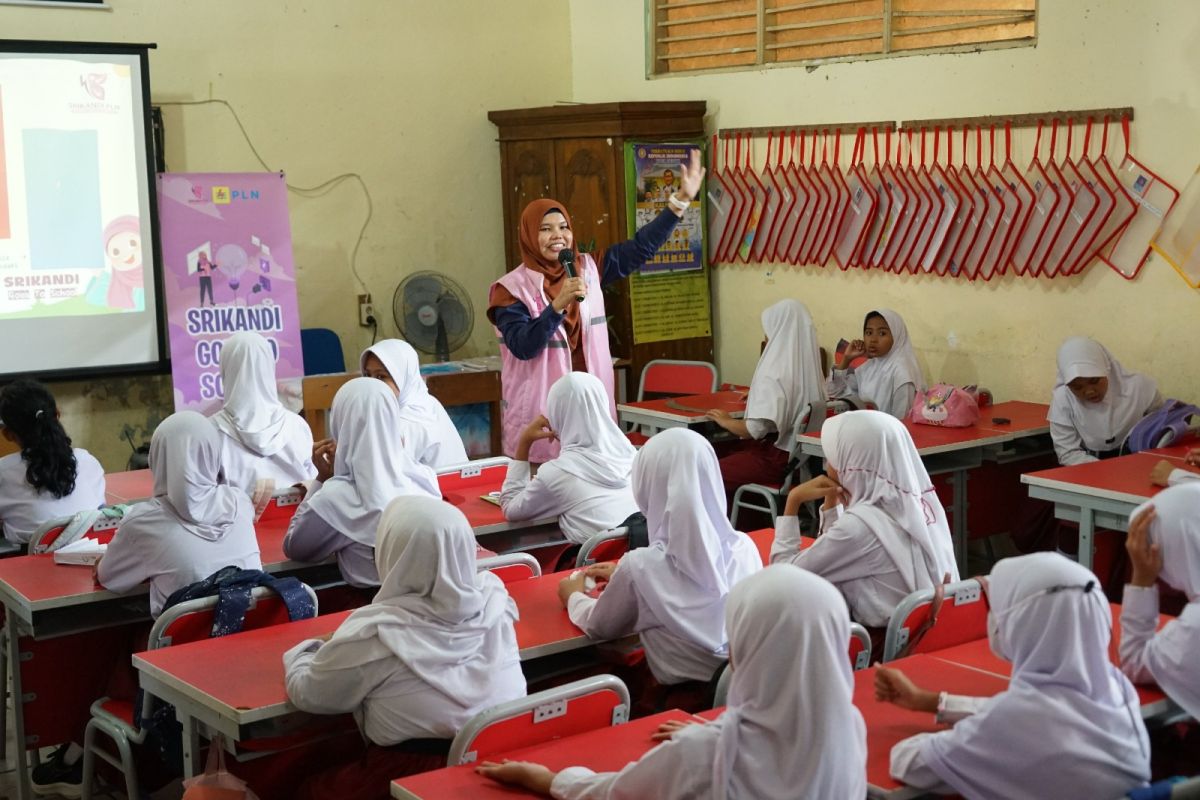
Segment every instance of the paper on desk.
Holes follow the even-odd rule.
[[[53,557],[56,564],[93,565],[99,561],[107,549],[107,544],[88,538],[83,538],[64,546],[53,553]]]

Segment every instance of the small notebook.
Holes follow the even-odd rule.
[[[98,563],[106,551],[107,545],[94,539],[84,538],[71,543],[53,552],[53,559],[56,564],[81,565],[89,566]]]
[[[499,492],[491,492],[487,494],[480,495],[480,499],[491,503],[497,506],[500,506],[500,497]]]

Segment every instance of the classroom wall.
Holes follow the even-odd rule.
[[[1200,51],[1193,45],[1200,33],[1200,5],[1188,0],[1156,0],[1134,3],[1117,0],[1041,0],[1037,46],[977,53],[916,56],[806,68],[791,67],[646,80],[644,45],[645,0],[571,0],[573,98],[580,103],[625,100],[707,100],[710,128],[937,118],[1127,106],[1134,106],[1133,151],[1145,162],[1181,189],[1200,159],[1196,133],[1200,130]],[[1154,258],[1132,283],[1098,262],[1077,279],[1047,281],[1008,276],[988,283],[814,267],[766,266],[718,267],[712,279],[718,363],[723,379],[748,381],[761,338],[759,311],[779,297],[792,296],[808,304],[826,346],[860,333],[864,312],[876,306],[894,307],[903,314],[927,377],[959,383],[982,382],[1001,399],[1047,400],[1053,384],[1055,347],[1068,335],[1087,334],[1101,339],[1125,364],[1154,374],[1166,394],[1200,400],[1200,370],[1187,368],[1195,342],[1200,340],[1200,299],[1162,259]],[[1017,142],[1024,165],[1032,151],[1031,142]]]
[[[557,0],[525,0],[499,5],[492,0],[429,2],[422,0],[213,0],[165,3],[161,0],[110,0],[112,11],[0,7],[0,29],[4,38],[158,43],[151,55],[152,98],[155,104],[220,98],[232,103],[264,161],[298,186],[315,186],[343,173],[359,173],[369,188],[375,209],[358,256],[358,270],[380,313],[382,337],[393,335],[392,292],[405,275],[424,268],[448,272],[467,288],[476,309],[476,328],[461,356],[496,353],[493,335],[483,316],[487,285],[505,270],[497,144],[487,110],[544,105],[571,98],[567,5]],[[368,207],[358,183],[348,179],[317,193],[290,194],[290,208],[303,326],[332,328],[341,335],[348,365],[370,341],[370,332],[358,326],[356,296],[362,289],[350,273],[350,255]],[[54,387],[76,443],[94,451],[110,471],[122,467],[130,449],[119,438],[126,424],[140,442],[172,407],[168,377],[61,384]],[[164,107],[169,171],[253,171],[261,169],[228,110],[218,105]]]

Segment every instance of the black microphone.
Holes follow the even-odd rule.
[[[563,267],[568,278],[577,278],[574,268],[575,255],[573,249],[564,249],[559,251],[558,256],[558,261]],[[576,301],[581,302],[586,298],[581,295],[576,295]]]

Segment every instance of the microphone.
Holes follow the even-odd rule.
[[[575,255],[573,249],[564,249],[559,251],[558,256],[558,261],[563,267],[568,278],[577,278],[574,268]],[[581,295],[577,295],[576,302],[581,302],[586,298]]]

